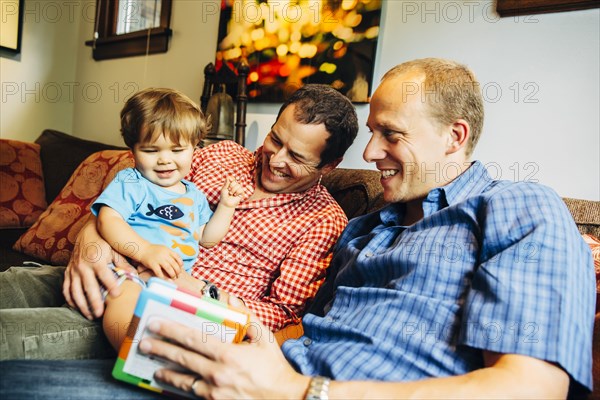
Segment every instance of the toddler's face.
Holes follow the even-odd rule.
[[[144,177],[153,183],[169,190],[177,190],[182,188],[180,181],[190,172],[194,148],[190,142],[175,143],[163,135],[159,135],[155,141],[135,144],[133,150],[136,167]]]

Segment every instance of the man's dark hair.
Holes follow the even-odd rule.
[[[343,156],[356,137],[358,130],[358,121],[355,109],[350,100],[332,87],[320,84],[308,84],[295,91],[281,107],[277,116],[276,122],[284,110],[290,105],[295,104],[294,117],[298,123],[319,125],[323,123],[330,135],[326,142],[326,145],[320,156],[320,162],[317,168],[321,168],[327,164]]]

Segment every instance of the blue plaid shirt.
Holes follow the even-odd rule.
[[[591,255],[561,198],[550,189],[538,184],[492,180],[481,163],[475,162],[466,172],[446,186],[432,190],[423,203],[424,218],[411,226],[403,226],[404,204],[392,204],[377,212],[352,220],[340,238],[330,267],[338,270],[334,285],[335,295],[324,317],[308,314],[302,319],[306,336],[285,342],[283,350],[288,360],[305,375],[321,375],[343,380],[407,381],[463,374],[483,367],[482,350],[520,354],[557,363],[579,383],[590,389],[592,385],[592,338],[595,303],[595,277]]]

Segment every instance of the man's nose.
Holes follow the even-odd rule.
[[[373,133],[363,153],[363,159],[368,162],[375,162],[384,158],[385,159],[384,140],[380,134]]]
[[[271,154],[269,159],[269,163],[274,166],[280,167],[287,163],[287,157],[284,150],[280,148],[280,150]]]

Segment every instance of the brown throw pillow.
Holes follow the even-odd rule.
[[[47,207],[42,169],[40,157],[40,148],[38,144],[0,138],[0,228],[11,228],[28,227],[32,225]]]
[[[42,214],[34,225],[18,239],[13,248],[24,253],[55,265],[66,265],[72,253],[76,237],[91,213],[89,208],[102,191],[115,176],[117,172],[125,168],[133,167],[134,161],[131,152],[127,150],[105,150],[91,155],[82,162],[74,172],[65,186],[46,211]]]

